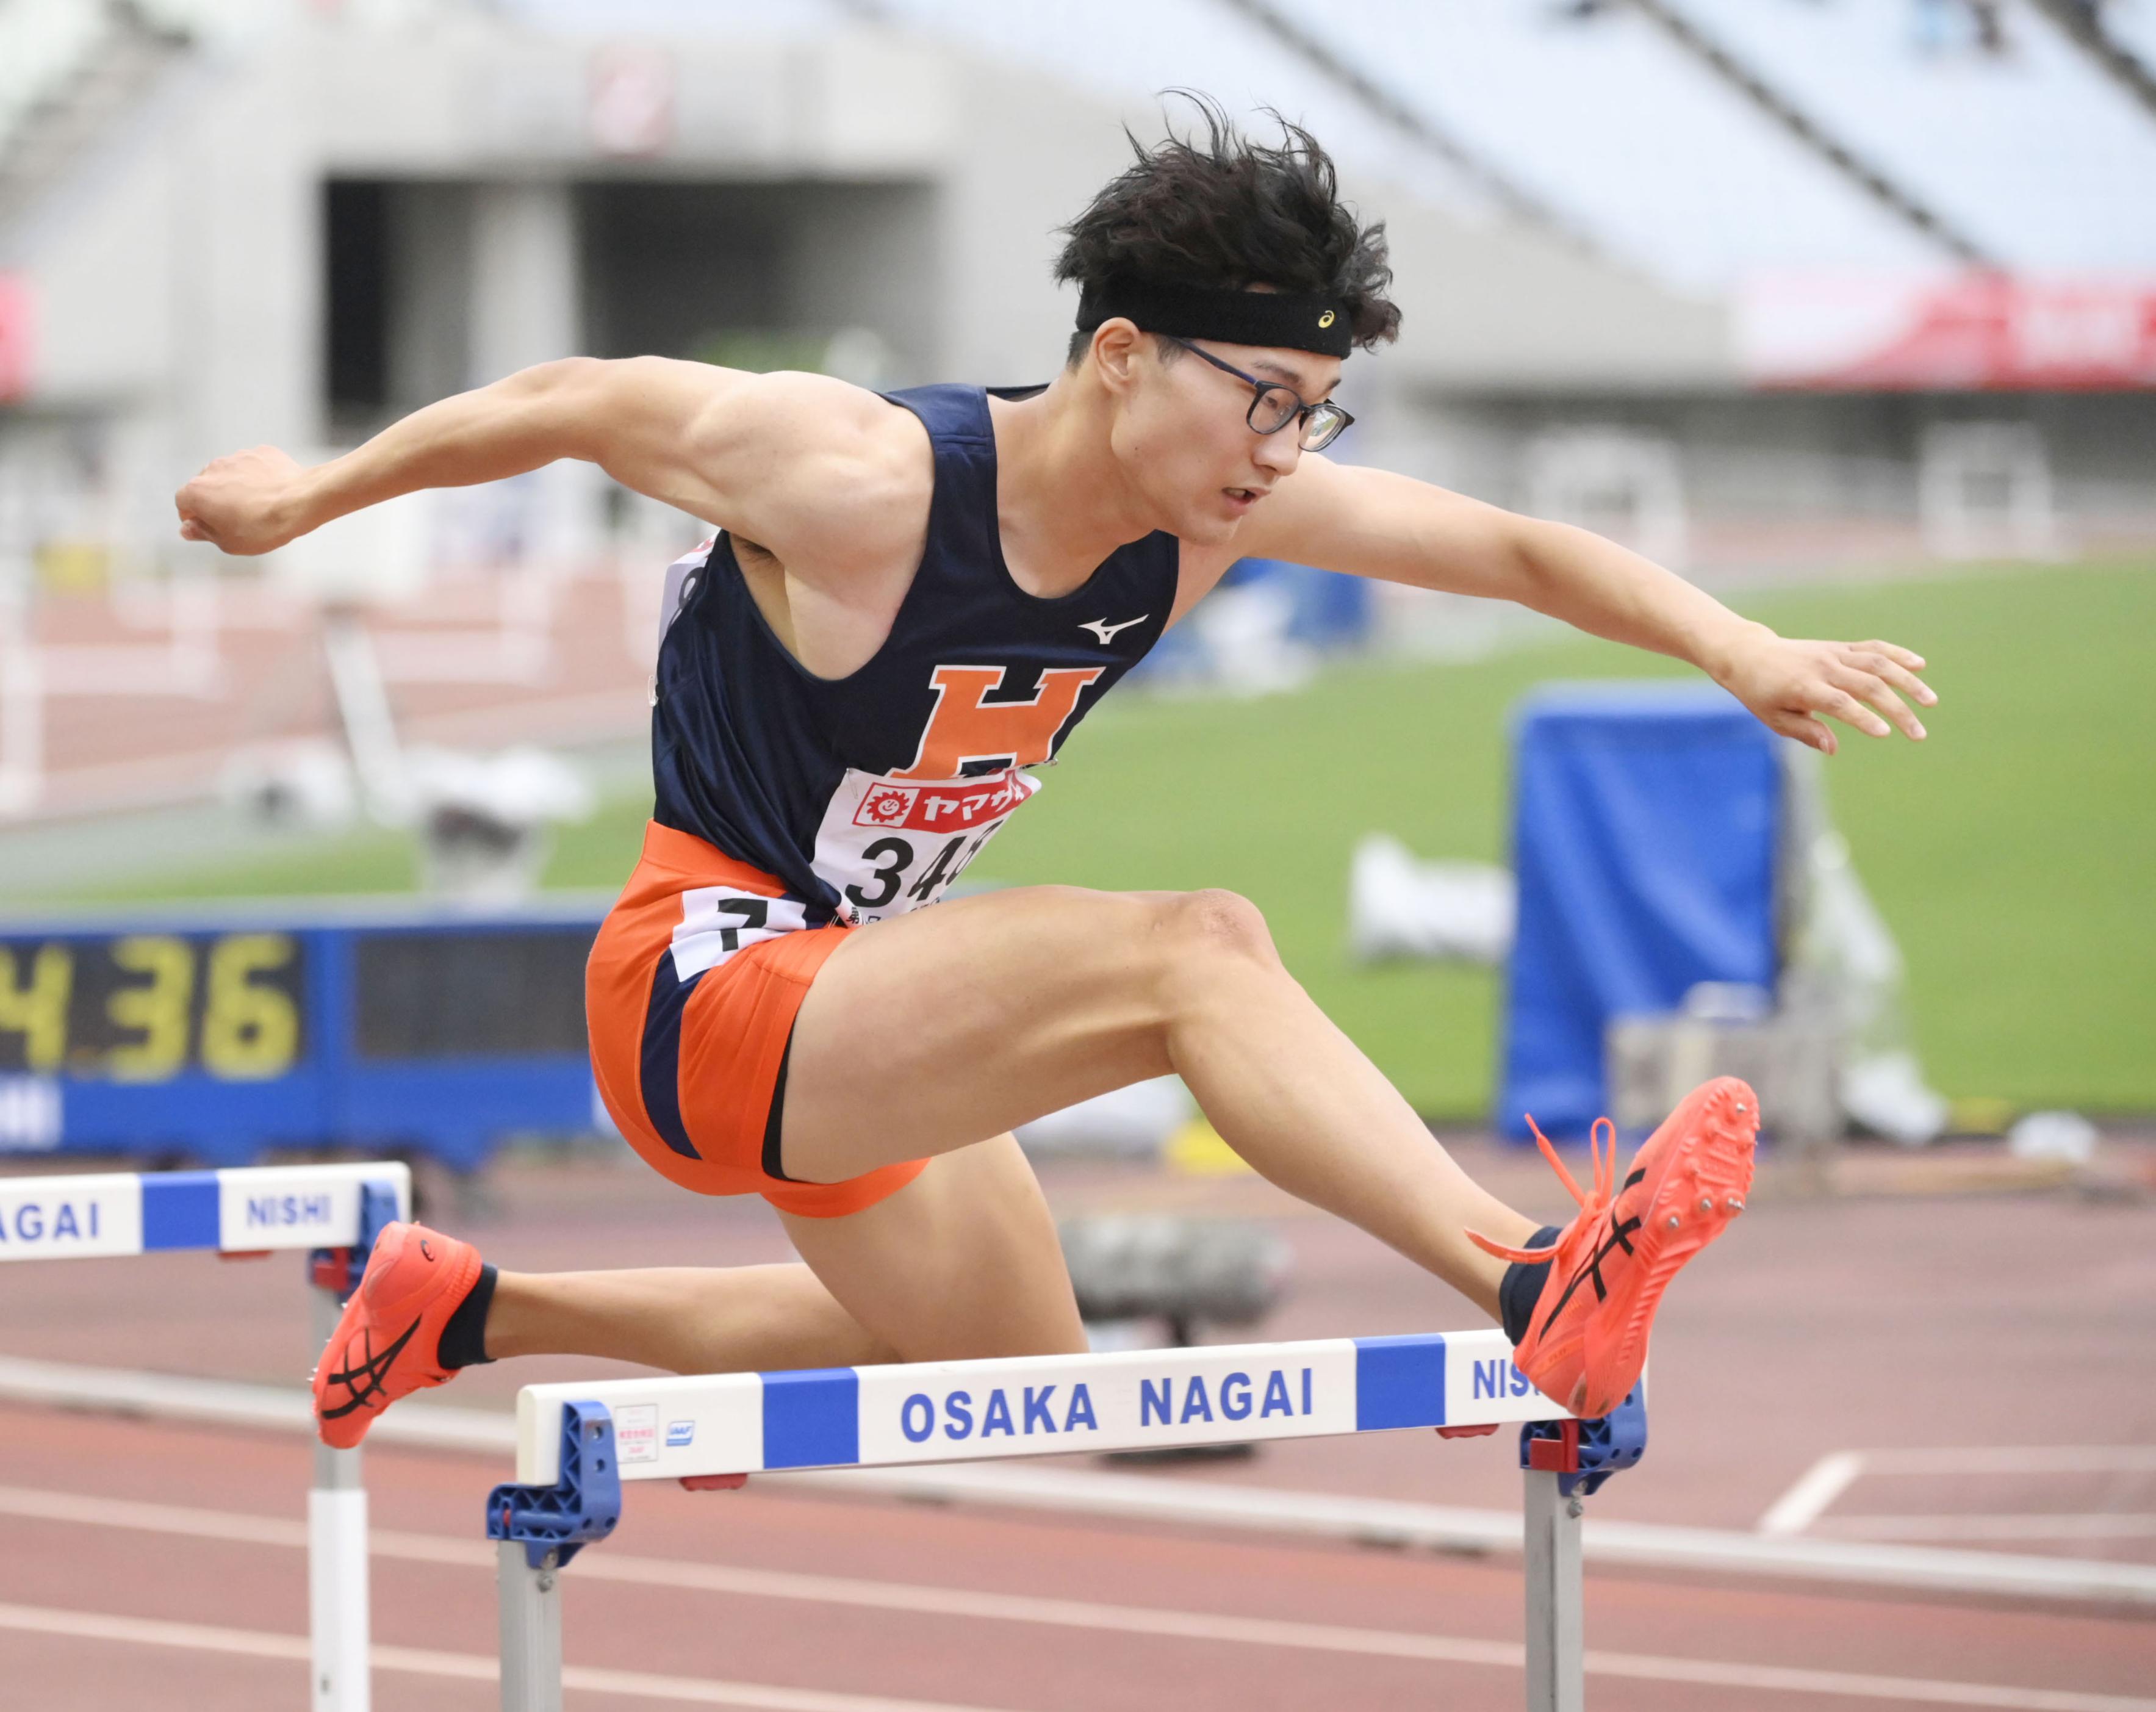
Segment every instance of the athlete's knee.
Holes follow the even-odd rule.
[[[1074,1313],[1068,1325],[969,1326],[958,1329],[927,1327],[901,1339],[889,1360],[912,1364],[963,1360],[1006,1359],[1089,1353],[1091,1342]]]
[[[1215,888],[1173,895],[1159,906],[1159,932],[1173,964],[1194,959],[1203,960],[1230,959],[1277,964],[1277,954],[1261,911],[1249,900],[1232,892]]]
[[[1091,1353],[1091,1342],[1082,1324],[1078,1323],[1069,1329],[1037,1339],[1041,1346],[1034,1353],[1044,1355],[1080,1355]]]
[[[879,1365],[900,1364],[909,1359],[899,1344],[870,1333],[864,1332],[865,1343],[860,1358],[851,1365]]]

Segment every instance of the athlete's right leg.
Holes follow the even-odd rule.
[[[1757,1099],[1741,1081],[1721,1077],[1694,1091],[1635,1154],[1620,1184],[1611,1170],[1551,1244],[1534,1243],[1538,1225],[1482,1190],[1438,1145],[1396,1091],[1287,974],[1254,907],[1228,893],[1123,896],[1045,887],[971,897],[848,933],[824,962],[796,1015],[779,1147],[786,1175],[839,1181],[898,1161],[951,1151],[1076,1101],[1170,1069],[1180,1073],[1224,1139],[1263,1175],[1306,1201],[1346,1218],[1421,1264],[1507,1325],[1522,1370],[1544,1393],[1589,1416],[1614,1408],[1637,1379],[1659,1298],[1674,1275],[1739,1212],[1750,1181]]]
[[[1466,1234],[1472,1227],[1507,1245],[1527,1242],[1539,1226],[1480,1189],[1440,1146],[1396,1091],[1286,973],[1254,907],[1229,893],[1120,894],[1045,887],[959,898],[849,933],[820,969],[795,1021],[783,1118],[782,1158],[788,1175],[812,1182],[839,1181],[896,1161],[952,1151],[1082,1099],[1148,1077],[1179,1072],[1224,1139],[1263,1175],[1303,1200],[1349,1220],[1434,1272],[1494,1315],[1506,1262],[1477,1249]]]

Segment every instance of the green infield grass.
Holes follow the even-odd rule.
[[[2136,564],[1992,571],[1757,594],[1738,604],[1786,634],[1889,638],[1927,655],[1940,701],[1922,745],[1844,735],[1843,753],[1827,767],[1833,807],[1863,877],[1906,952],[1918,1042],[1933,1082],[1951,1095],[2146,1113],[2156,1104],[2156,566]],[[1118,697],[1075,733],[1040,795],[983,855],[969,877],[1007,885],[1057,881],[1115,889],[1229,887],[1261,906],[1291,969],[1426,1114],[1468,1118],[1486,1111],[1496,1051],[1497,974],[1455,966],[1353,967],[1343,951],[1348,852],[1366,831],[1389,830],[1424,856],[1504,859],[1507,708],[1538,681],[1682,672],[1685,667],[1589,639],[1554,632],[1546,642],[1464,666],[1342,664],[1299,693],[1250,701]],[[160,897],[393,890],[409,883],[413,859],[401,837],[370,833],[158,885]],[[551,886],[615,887],[633,863],[647,803],[616,800],[591,823],[563,831],[547,873]]]

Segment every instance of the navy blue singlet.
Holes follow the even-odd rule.
[[[943,384],[886,395],[921,419],[933,444],[934,476],[925,551],[886,641],[862,668],[839,680],[813,676],[777,640],[755,604],[726,534],[674,568],[682,587],[660,649],[654,721],[654,819],[782,880],[804,924],[882,918],[935,902],[1040,782],[1023,769],[1050,761],[1070,730],[1161,635],[1177,595],[1178,541],[1161,531],[1116,550],[1077,590],[1052,599],[1029,595],[1014,583],[1000,551],[994,442],[983,388]],[[996,394],[1022,398],[1040,388],[1018,388]]]

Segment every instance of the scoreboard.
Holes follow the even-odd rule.
[[[572,1133],[607,1126],[595,1103],[583,1016],[583,965],[610,897],[583,896],[501,910],[358,902],[266,909],[258,904],[183,912],[0,918],[0,1153],[183,1154],[219,1167],[244,1164],[270,1148],[408,1148],[432,1154],[458,1170],[475,1169],[506,1133]]]

